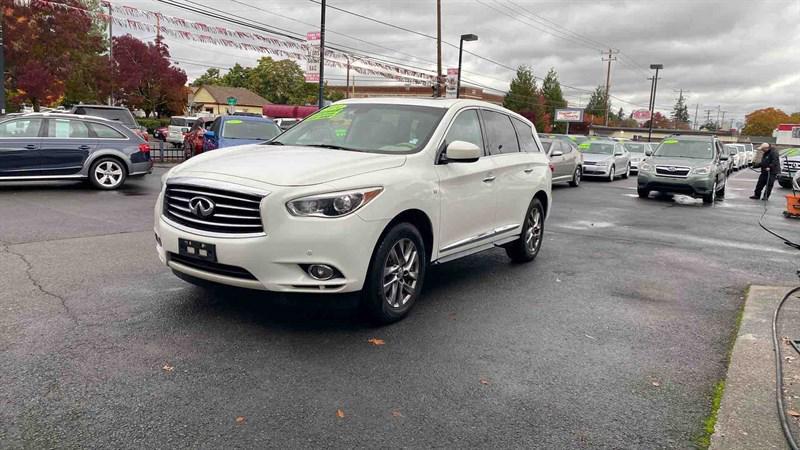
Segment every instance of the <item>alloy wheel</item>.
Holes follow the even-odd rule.
[[[117,163],[110,160],[106,160],[97,165],[94,172],[94,176],[98,183],[104,187],[108,187],[109,188],[117,186],[123,180],[123,168]]]
[[[390,307],[397,309],[405,306],[414,295],[416,291],[420,267],[420,256],[415,243],[406,237],[397,241],[388,253],[384,264],[383,289],[384,298]]]
[[[581,169],[579,168],[577,168],[574,175],[574,184],[576,187],[580,184],[581,180]]]
[[[541,221],[541,212],[539,208],[533,207],[529,213],[526,220],[525,239],[525,244],[527,249],[531,254],[535,253],[541,239],[542,232]]]

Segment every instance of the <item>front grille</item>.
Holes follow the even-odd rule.
[[[197,270],[214,274],[235,278],[251,280],[257,280],[257,278],[245,269],[240,267],[202,260],[197,258],[193,258],[182,256],[178,254],[170,252],[169,257],[171,261],[184,265]]]
[[[596,165],[596,162],[588,161],[584,161],[583,165]]]
[[[260,233],[264,231],[260,210],[261,196],[233,191],[186,184],[168,184],[166,188],[163,209],[164,216],[177,223],[193,229],[211,232],[229,234],[245,234]],[[204,217],[192,211],[190,202],[197,197],[213,202],[213,209],[210,214]]]
[[[691,170],[691,169],[687,167],[667,166],[656,166],[656,174],[662,176],[683,178],[687,177]]]

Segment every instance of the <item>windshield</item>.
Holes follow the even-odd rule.
[[[662,157],[682,158],[703,159],[712,159],[714,154],[713,149],[713,145],[711,141],[695,140],[690,140],[664,139],[655,152],[655,156]]]
[[[192,126],[186,118],[180,118],[172,117],[170,121],[170,125],[173,126],[179,126],[181,127]]]
[[[232,119],[224,122],[222,137],[229,139],[268,140],[269,140],[280,134],[281,130],[273,123],[264,121]]]
[[[403,105],[383,104],[334,104],[310,116],[282,134],[273,143],[289,145],[333,147],[348,150],[382,153],[415,153],[425,146],[447,110],[443,108]]]
[[[569,138],[573,140],[576,144],[580,144],[585,142],[588,141],[588,137],[581,135],[568,135]]]
[[[110,120],[117,121],[130,128],[136,128],[137,125],[131,113],[127,109],[115,108],[109,108],[87,107],[82,106],[75,109],[75,114],[84,115],[88,115],[100,117]]]
[[[614,153],[615,144],[611,142],[607,142],[589,141],[590,142],[585,142],[579,145],[579,150],[584,153],[597,154],[609,155],[613,155]]]
[[[645,144],[639,143],[626,143],[624,144],[623,144],[626,150],[627,150],[631,153],[644,153],[645,149]]]

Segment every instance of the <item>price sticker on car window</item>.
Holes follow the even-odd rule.
[[[317,120],[330,119],[335,117],[342,113],[346,108],[347,105],[343,104],[333,105],[323,109],[306,119],[306,121],[313,121]]]
[[[238,120],[238,119],[236,120],[230,120],[225,123],[228,124],[234,124],[232,125],[242,124],[242,120]]]
[[[677,144],[678,142],[678,140],[674,139],[668,139],[663,141],[663,144]]]

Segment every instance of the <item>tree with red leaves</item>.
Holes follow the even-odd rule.
[[[188,98],[186,88],[187,77],[184,71],[172,65],[169,59],[169,52],[166,45],[159,43],[146,43],[130,35],[113,38],[115,63],[113,86],[115,99],[133,109],[142,109],[148,117],[152,113],[165,114],[178,114],[183,111]]]
[[[15,4],[10,0],[2,0],[3,40],[6,62],[6,84],[10,103],[17,105],[29,102],[37,112],[41,106],[55,105],[60,102],[65,93],[66,86],[74,71],[80,69],[87,59],[99,56],[105,49],[101,26],[88,14],[79,10],[97,8],[97,2],[82,2],[78,0],[62,0],[63,7],[52,7],[34,0],[26,6]],[[91,59],[92,64],[97,64],[97,59]],[[107,64],[103,69],[107,73]]]

